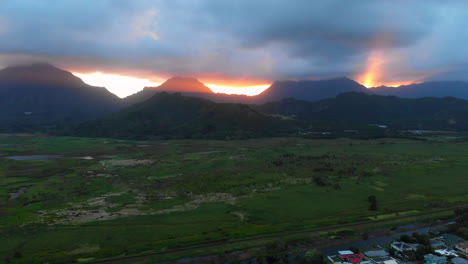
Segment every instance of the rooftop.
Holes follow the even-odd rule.
[[[382,249],[378,250],[372,250],[364,252],[364,256],[365,255],[368,257],[377,257],[388,256],[389,254],[386,250]]]
[[[451,261],[453,264],[468,264],[468,260],[458,257],[453,258]]]
[[[464,241],[466,242],[462,242],[455,245],[459,248],[463,248],[466,249],[468,248],[468,241]]]
[[[450,245],[450,246],[454,246],[454,245],[465,241],[464,239],[455,235],[446,233],[447,234],[443,234],[442,237],[446,243]]]
[[[446,260],[446,257],[444,256],[439,256],[432,254],[428,254],[424,256],[424,259],[427,261],[431,261]]]
[[[361,263],[363,261],[364,257],[362,254],[356,254],[352,253],[354,254],[341,255],[341,258],[346,261],[348,262],[355,263]]]
[[[456,252],[452,250],[442,249],[438,249],[440,250],[435,250],[436,253],[446,256],[453,256],[458,257],[458,254],[454,253]]]

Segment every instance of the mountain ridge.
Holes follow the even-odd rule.
[[[65,122],[77,122],[105,115],[122,108],[122,102],[116,95],[101,87],[94,87],[87,84],[70,72],[59,69],[49,64],[30,64],[32,65],[10,67],[0,70],[0,118],[1,122],[0,129],[19,131],[32,129],[45,126],[53,126]]]

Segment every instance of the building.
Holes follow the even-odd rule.
[[[391,245],[392,248],[399,252],[410,251],[416,251],[417,247],[417,245],[413,244],[411,244],[403,242],[393,242]]]
[[[359,253],[355,254],[354,252],[350,251],[339,251],[340,257],[343,261],[343,262],[354,263],[360,263],[364,261],[365,259],[364,255],[363,255]]]
[[[371,264],[371,261],[367,260],[366,260],[365,256],[359,253],[355,253],[349,250],[344,250],[346,251],[338,251],[338,255],[328,256],[327,257],[332,263],[339,264],[345,263],[360,264]],[[387,263],[390,264],[394,264],[392,263]]]
[[[468,260],[458,257],[451,259],[451,263],[454,264],[468,264]]]
[[[444,249],[437,249],[439,250],[435,250],[435,252],[441,255],[445,256],[449,256],[458,257],[458,255],[454,250]]]
[[[437,256],[432,254],[428,254],[424,256],[424,260],[426,264],[447,264],[447,260],[445,256]]]
[[[445,243],[443,241],[436,239],[432,239],[430,240],[431,246],[432,248],[437,249],[441,248],[445,248],[447,247]]]
[[[398,263],[394,258],[387,256],[383,256],[385,257],[379,257],[373,258],[371,259],[373,263],[380,264],[398,264]]]
[[[364,255],[370,258],[378,257],[382,257],[390,255],[389,254],[386,250],[382,249],[378,250],[373,250],[364,252]]]
[[[465,259],[460,257],[455,257],[457,258],[453,258],[450,260],[452,264],[468,264],[468,260]]]
[[[457,243],[455,246],[455,248],[466,254],[468,254],[468,241],[464,241],[466,242]]]
[[[442,235],[442,238],[447,245],[451,247],[455,247],[455,245],[466,241],[462,238],[455,235],[449,234],[448,235],[447,233]]]

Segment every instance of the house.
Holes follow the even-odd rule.
[[[391,245],[391,247],[395,249],[395,250],[399,252],[410,251],[416,251],[417,247],[417,245],[413,244],[411,244],[403,242],[393,242]]]
[[[457,243],[455,246],[455,248],[466,254],[468,254],[468,241],[464,241],[466,242]]]
[[[333,263],[337,263],[335,264],[342,263],[363,264],[370,264],[371,262],[367,260],[366,259],[364,255],[357,253],[357,254],[349,250],[346,250],[342,251],[338,251],[338,255],[328,256],[327,258]]]
[[[388,256],[389,254],[386,250],[382,249],[378,250],[373,250],[364,252],[364,255],[370,258],[381,257]]]
[[[360,253],[356,254],[352,253],[354,254],[348,254],[342,255],[340,254],[341,259],[345,262],[353,263],[362,263],[365,259],[365,257],[361,254]]]
[[[453,247],[455,247],[456,244],[461,243],[466,241],[462,238],[455,235],[449,234],[448,235],[447,233],[442,235],[442,238],[448,246]]]
[[[454,250],[444,249],[437,249],[439,250],[435,250],[435,252],[441,255],[446,256],[451,256],[458,257],[458,255]]]
[[[432,254],[428,254],[424,256],[424,260],[426,264],[447,264],[447,260],[445,256],[437,256]]]
[[[451,259],[451,263],[454,264],[468,264],[468,260],[458,257]]]
[[[443,241],[436,239],[432,239],[430,240],[431,246],[432,248],[437,249],[441,248],[445,248],[447,247],[445,243]]]
[[[372,262],[378,264],[398,264],[398,263],[394,258],[387,256],[383,256],[385,257],[380,257],[372,258]]]
[[[348,250],[344,250],[346,251],[338,251],[339,255],[343,262],[356,263],[362,263],[365,258],[362,254],[358,253],[357,254],[352,251]]]

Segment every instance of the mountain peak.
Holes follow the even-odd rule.
[[[60,69],[50,64],[46,63],[33,63],[35,64],[8,67],[0,71],[0,82],[7,83],[15,83],[32,84],[39,85],[62,86],[80,86],[84,85],[84,82],[70,72]]]
[[[293,98],[311,101],[315,101],[327,98],[333,98],[340,93],[349,92],[366,92],[367,90],[365,87],[353,80],[345,77],[339,77],[339,78],[316,80],[284,81],[276,81],[271,87],[260,94],[261,101],[266,102],[280,100],[284,98]]]
[[[213,93],[211,89],[205,86],[205,85],[195,78],[191,77],[178,76],[174,76],[166,81],[158,87],[150,87],[144,88],[150,90],[157,90],[175,92],[180,92],[201,93]]]

